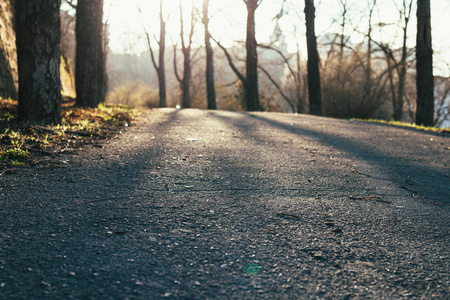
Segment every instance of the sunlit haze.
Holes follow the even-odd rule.
[[[120,53],[132,53],[139,54],[147,49],[143,27],[152,34],[158,35],[159,29],[159,0],[105,0],[105,19],[110,25],[110,46],[113,52]],[[230,0],[226,1],[210,0],[210,29],[213,36],[227,46],[239,41],[243,41],[245,37],[246,15],[246,9],[242,0]],[[448,17],[450,13],[450,0],[432,0],[432,10],[433,47],[435,52],[435,73],[450,76],[450,41],[448,37]],[[286,1],[285,16],[278,21],[285,36],[289,51],[294,51],[296,46],[296,38],[300,44],[300,50],[305,54],[305,36],[303,6],[292,7],[291,1]],[[318,36],[328,33],[335,33],[340,31],[340,12],[339,1],[316,1],[316,32]],[[283,0],[264,0],[258,9],[256,15],[256,26],[257,40],[261,43],[268,42],[276,23],[275,16],[280,12]],[[168,17],[167,26],[167,44],[177,43],[180,30],[179,19],[179,0],[164,0],[164,16]],[[353,1],[350,12],[351,22],[348,27],[346,34],[352,34],[352,43],[358,43],[363,39],[363,35],[354,33],[352,26],[363,32],[367,27],[367,18],[363,17],[361,11],[366,11],[367,1]],[[392,0],[381,0],[374,14],[374,25],[381,22],[386,24],[398,23],[399,16]],[[381,33],[377,28],[374,38],[379,41],[388,42],[399,48],[401,44],[400,26],[387,26]],[[182,0],[185,17],[185,27],[189,26],[189,18],[192,5],[198,8],[201,14],[202,0],[194,0],[190,1]],[[408,31],[409,35],[408,45],[414,48],[416,27],[415,16],[415,2]],[[199,21],[196,25],[196,34],[193,41],[200,47],[203,43],[203,28],[199,15]],[[138,5],[143,13],[139,14]],[[296,26],[297,33],[293,33]],[[294,1],[299,3],[303,1]]]

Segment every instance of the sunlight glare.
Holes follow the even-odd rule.
[[[105,20],[110,24],[110,46],[113,52],[134,54],[139,55],[148,49],[144,33],[143,25],[152,36],[159,37],[159,0],[105,0]],[[237,41],[244,41],[246,33],[246,10],[244,2],[240,0],[217,1],[211,0],[209,13],[212,18],[210,22],[210,31],[213,37],[227,47],[234,45]],[[446,19],[450,9],[450,4],[445,1],[432,2],[433,47],[436,53],[436,64],[442,65],[440,72],[449,74],[450,52],[450,39],[447,39]],[[290,53],[296,51],[296,42],[299,42],[302,58],[306,59],[306,44],[305,39],[304,16],[301,5],[296,2],[287,1],[287,15],[278,21],[283,32]],[[276,24],[274,18],[280,11],[283,0],[263,0],[256,13],[256,34],[258,43],[266,43],[270,41],[270,37]],[[316,19],[316,32],[318,36],[328,33],[340,33],[339,19],[340,9],[337,5],[338,1],[322,1],[317,4]],[[167,35],[166,46],[179,43],[179,6],[180,0],[163,0],[163,14],[167,19]],[[185,23],[185,31],[189,32],[190,12],[193,4],[198,8],[197,16],[198,22],[195,26],[194,46],[199,47],[204,45],[203,25],[201,21],[202,0],[182,0]],[[356,14],[361,11],[365,11],[366,2],[349,0],[355,5],[351,10],[353,19],[348,27],[348,33],[352,33],[351,41],[355,44],[365,40],[365,34],[356,34],[352,32],[353,26],[358,26],[358,30],[365,32],[367,25],[367,20]],[[379,0],[379,5],[374,15],[374,22],[393,23],[398,22],[398,13],[391,0]],[[381,31],[377,29],[374,35],[377,40],[391,43],[395,47],[401,47],[401,37],[398,26],[386,26]],[[408,46],[412,48],[415,46],[415,6],[410,24]],[[138,6],[142,9],[142,15],[138,11]],[[157,47],[156,40],[151,42]],[[298,31],[293,31],[295,25]]]

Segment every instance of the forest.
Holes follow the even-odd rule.
[[[433,62],[431,5],[430,0],[369,0],[360,2],[357,8],[352,0],[337,0],[328,31],[317,31],[317,19],[324,4],[319,1],[275,1],[270,7],[272,14],[265,21],[273,27],[266,41],[257,41],[258,31],[261,26],[258,13],[265,0],[238,0],[241,11],[239,24],[243,39],[228,41],[217,28],[228,24],[215,24],[231,16],[216,6],[218,1],[176,1],[168,8],[162,0],[147,2],[146,6],[136,1],[135,9],[142,32],[131,32],[122,37],[124,46],[123,53],[113,52],[110,45],[114,20],[106,13],[114,1],[61,0],[17,1],[1,0],[3,23],[13,28],[13,33],[2,33],[1,51],[2,71],[1,97],[18,100],[18,112],[21,118],[45,124],[57,124],[61,122],[61,104],[64,97],[69,96],[75,99],[77,107],[96,107],[102,103],[119,103],[152,107],[169,107],[302,113],[341,118],[376,119],[408,122],[426,126],[449,127],[450,79],[445,76],[434,76]],[[394,8],[395,22],[386,23],[379,18],[388,3]],[[146,10],[158,11],[156,21],[147,19]]]

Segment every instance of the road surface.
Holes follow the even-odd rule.
[[[147,112],[115,138],[107,141],[103,148],[87,146],[79,154],[56,157],[58,164],[42,165],[0,176],[0,299],[348,299],[363,298],[386,299],[448,299],[450,292],[449,244],[450,160],[450,137],[387,125],[290,114],[161,109]]]

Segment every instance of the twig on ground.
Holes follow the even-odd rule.
[[[277,213],[276,214],[276,215],[285,217],[297,219],[301,219],[301,217],[299,216],[288,213],[279,212]]]
[[[377,202],[389,204],[392,201],[384,200],[379,196],[377,195],[373,195],[371,196],[361,196],[363,197],[347,196],[347,197],[352,200],[373,200]]]

